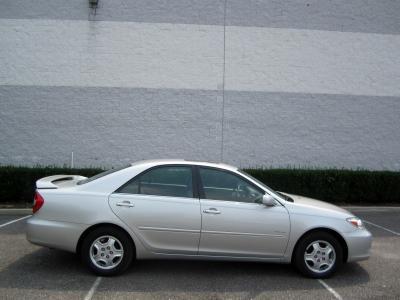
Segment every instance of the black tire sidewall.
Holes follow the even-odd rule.
[[[303,274],[309,277],[314,278],[327,278],[333,275],[336,271],[343,263],[343,250],[341,245],[339,241],[332,234],[325,232],[313,232],[308,234],[301,239],[295,250],[294,263],[297,269]],[[322,273],[318,273],[314,272],[307,267],[304,258],[304,254],[308,245],[313,242],[318,240],[322,240],[328,242],[333,246],[335,251],[336,257],[335,263],[332,268],[327,271]]]
[[[81,257],[83,261],[95,274],[103,276],[111,276],[119,274],[125,271],[130,265],[133,259],[134,253],[134,246],[129,236],[124,232],[116,228],[109,226],[111,227],[101,227],[97,228],[92,231],[84,238],[81,249]],[[94,240],[96,240],[99,236],[109,235],[117,238],[121,242],[124,252],[122,260],[115,268],[106,270],[102,269],[98,267],[91,261],[90,254],[90,248]]]

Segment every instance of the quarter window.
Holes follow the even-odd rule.
[[[261,203],[263,192],[247,181],[232,173],[209,168],[200,168],[200,173],[205,199],[209,199],[231,201],[253,203]]]
[[[193,197],[193,190],[192,171],[191,167],[181,166],[164,166],[155,168],[136,177],[117,190],[118,193],[140,194],[151,195],[167,196],[174,197]]]

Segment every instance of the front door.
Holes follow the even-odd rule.
[[[200,205],[198,198],[194,198],[192,168],[191,166],[168,165],[153,168],[139,175],[124,185],[109,197],[109,203],[114,213],[138,235],[147,248],[156,253],[197,254],[200,235],[201,224]]]
[[[213,168],[199,167],[201,199],[202,226],[199,250],[199,255],[278,258],[283,255],[287,244],[290,228],[290,223],[288,213],[285,207],[279,204],[270,208],[260,203],[264,192],[246,179],[235,173]]]

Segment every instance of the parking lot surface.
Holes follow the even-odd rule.
[[[98,277],[87,271],[75,254],[35,246],[26,241],[25,235],[26,217],[19,215],[0,215],[0,299],[7,299],[109,299],[400,299],[400,208],[372,208],[354,207],[349,209],[356,215],[366,221],[366,225],[374,237],[370,260],[344,265],[333,278],[322,280],[309,279],[301,276],[289,265],[257,263],[185,261],[136,261],[124,275],[116,277]]]

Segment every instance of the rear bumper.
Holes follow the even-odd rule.
[[[76,248],[79,238],[84,231],[88,226],[85,224],[80,224],[74,223],[53,221],[40,219],[34,215],[27,220],[27,227],[26,236],[28,241],[34,244],[51,248],[59,249],[68,251],[72,252],[76,252]]]
[[[370,258],[370,252],[372,241],[372,236],[370,232],[365,229],[361,230],[356,230],[352,232],[345,235],[345,239],[348,247],[348,262],[360,261]]]

